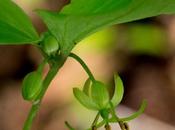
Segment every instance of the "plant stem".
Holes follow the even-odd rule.
[[[73,53],[70,53],[69,56],[73,58],[81,64],[81,65],[87,73],[92,82],[96,81],[93,75],[90,70],[86,64],[80,57]]]
[[[107,122],[104,120],[102,121],[96,125],[95,129],[96,127],[96,129],[99,128],[105,124]],[[87,130],[94,130],[92,128],[88,128]]]
[[[113,117],[117,122],[118,120],[119,125],[121,129],[122,130],[129,130],[128,124],[127,126],[122,120],[121,122],[118,116],[117,116],[115,112],[115,108],[112,103],[111,101],[110,103],[111,109],[111,113]]]
[[[26,120],[24,125],[23,130],[30,130],[33,122],[33,120],[35,117],[35,116],[37,113],[39,109],[40,103],[36,103],[38,104],[33,104],[31,109]]]
[[[42,64],[41,62],[37,70],[38,73],[42,74],[43,70],[44,67],[47,62],[47,59],[44,59],[42,62]]]
[[[100,116],[100,112],[98,112],[92,124],[92,128],[95,127],[96,127],[96,125]]]
[[[58,59],[57,59],[58,61],[54,61],[56,62],[51,65],[53,66],[51,66],[49,71],[43,82],[43,88],[35,101],[34,101],[30,111],[24,125],[23,130],[30,130],[32,126],[33,121],[40,107],[41,102],[46,91],[49,86],[49,85],[57,73],[60,68],[61,68],[65,61],[67,59],[63,57],[58,57]]]
[[[111,128],[109,124],[106,124],[105,126],[105,130],[111,130]]]
[[[129,130],[129,127],[127,123],[120,121],[118,122],[121,129],[122,130]]]

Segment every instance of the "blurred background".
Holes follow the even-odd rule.
[[[152,18],[146,19],[135,22],[114,26],[100,31],[90,36],[82,41],[74,48],[73,52],[79,55],[88,65],[96,77],[98,79],[103,81],[110,86],[114,86],[113,75],[116,71],[119,73],[124,83],[125,90],[124,99],[117,110],[120,116],[125,116],[132,112],[137,110],[143,98],[148,100],[148,105],[144,114],[136,120],[130,122],[131,130],[153,130],[157,129],[162,130],[175,130],[175,54],[175,16],[159,16]],[[51,84],[45,96],[39,113],[34,123],[33,130],[67,130],[63,122],[67,120],[78,130],[82,130],[90,126],[95,115],[95,113],[84,108],[73,98],[72,87],[82,87],[87,77],[86,73],[78,63],[70,58],[69,58]],[[28,45],[24,45],[22,46],[0,46],[0,130],[21,130],[30,108],[31,104],[23,100],[21,93],[21,84],[22,80],[27,73],[36,69],[42,58],[37,49]],[[66,0],[15,0],[26,12],[31,18],[38,32],[43,32],[46,28],[39,18],[33,11],[35,8],[43,8],[53,10],[59,10],[70,1]],[[113,124],[113,129],[119,129],[117,124]],[[48,68],[46,66],[45,72],[46,74]]]

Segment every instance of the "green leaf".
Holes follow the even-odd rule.
[[[16,5],[12,0],[0,0],[0,45],[5,45],[10,44],[14,45],[15,44],[20,44],[33,43],[38,41],[39,39],[39,37],[34,28],[30,20],[27,15],[23,12],[23,10]]]
[[[156,16],[162,14],[170,14],[175,13],[175,1],[173,0],[166,0],[166,2],[163,0],[108,0],[72,0],[70,4],[64,7],[62,11],[60,13],[41,10],[38,11],[38,13],[48,27],[51,33],[60,41],[61,45],[62,52],[66,54],[69,54],[72,49],[75,45],[77,43],[87,36],[97,31],[102,28],[116,24],[118,24],[132,21],[149,17]]]
[[[34,101],[36,97],[37,97],[40,92],[42,88],[42,75],[40,73],[33,71],[35,72],[32,72],[26,75],[23,81],[22,86],[22,95],[24,99],[30,101]]]
[[[118,105],[121,101],[123,97],[124,91],[123,83],[121,79],[118,75],[116,75],[114,76],[115,84],[115,88],[113,96],[111,100],[112,103],[114,107]]]
[[[109,94],[107,88],[103,83],[99,81],[96,81],[92,83],[91,90],[91,94],[93,101],[97,103],[101,109],[105,108],[109,102]]]
[[[83,92],[88,96],[90,95],[90,86],[91,82],[90,78],[88,78],[85,83],[83,88]]]
[[[73,91],[74,95],[79,102],[84,106],[89,109],[96,110],[100,109],[99,108],[97,104],[89,97],[87,95],[77,88],[73,88]]]
[[[144,111],[147,105],[147,101],[145,100],[143,100],[141,105],[138,111],[136,112],[130,116],[125,118],[121,118],[120,121],[129,121],[134,119],[141,115]]]

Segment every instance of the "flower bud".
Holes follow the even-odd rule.
[[[40,92],[42,88],[42,75],[40,73],[34,72],[30,72],[32,73],[27,74],[23,81],[22,86],[22,95],[25,100],[31,101],[35,100],[38,95]]]

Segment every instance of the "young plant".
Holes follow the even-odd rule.
[[[95,79],[84,62],[77,56],[71,52],[77,43],[89,35],[103,28],[116,24],[124,23],[148,17],[155,16],[162,14],[171,14],[175,13],[175,1],[173,0],[124,0],[73,0],[59,12],[54,12],[43,10],[39,10],[35,11],[41,18],[46,25],[48,29],[39,36],[31,21],[21,8],[16,5],[12,0],[0,0],[0,45],[15,45],[30,44],[37,47],[43,56],[43,62],[36,71],[30,73],[24,78],[22,92],[24,99],[32,102],[32,106],[24,126],[23,130],[30,130],[34,119],[38,111],[44,95],[50,83],[69,56],[75,58],[83,67],[87,72],[90,79],[86,84],[82,93],[79,89],[74,89],[74,95],[83,105],[90,109],[98,111],[98,113],[92,126],[90,129],[96,129],[101,126],[105,125],[106,130],[110,129],[109,122],[118,122],[122,130],[126,129],[128,128],[125,122],[134,118],[142,112],[145,106],[145,101],[139,111],[139,112],[128,118],[118,118],[115,113],[114,109],[122,99],[123,89],[120,78],[116,75],[116,85],[114,94],[112,99],[109,98],[109,95],[105,85],[101,82],[96,80]],[[46,76],[42,78],[42,70],[46,63],[48,63],[50,68]],[[98,123],[99,115],[103,118],[102,122]],[[67,122],[68,128],[73,129]],[[93,85],[88,85],[90,81]]]

